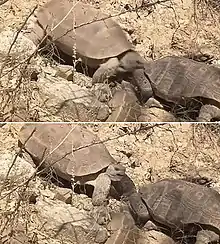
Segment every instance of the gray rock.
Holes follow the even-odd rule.
[[[18,156],[15,161],[15,154],[9,151],[8,152],[6,151],[5,153],[0,155],[0,180],[5,180],[6,178],[16,182],[17,184],[22,182],[29,178],[35,171],[35,170],[30,163],[19,157]]]
[[[123,81],[122,86],[122,88],[116,91],[113,97],[109,102],[109,107],[111,108],[112,112],[110,116],[108,117],[107,121],[110,122],[134,122],[138,121],[138,116],[139,118],[141,111],[140,113],[141,108],[139,104],[134,90],[131,84],[127,82]]]
[[[48,200],[44,201],[40,199],[39,200],[36,205],[38,219],[41,223],[45,232],[53,234],[58,238],[66,241],[70,241],[70,243],[83,243],[94,244],[94,242],[98,243],[102,243],[106,241],[108,237],[108,233],[106,229],[95,222],[95,220],[88,216],[86,212],[82,210],[78,210],[77,208],[73,207],[68,204],[47,199]]]
[[[140,233],[139,238],[137,242],[137,244],[175,244],[175,242],[168,236],[160,232],[154,230],[148,231],[141,230]]]
[[[36,100],[41,108],[40,116],[40,120],[42,121],[48,120],[48,116],[59,116],[61,121],[102,121],[106,120],[109,114],[109,110],[108,106],[98,101],[95,96],[86,89],[81,87],[66,80],[60,77],[57,78],[46,75],[45,77],[39,77],[37,85],[38,87],[38,91],[36,91]],[[49,112],[52,115],[48,115]]]
[[[176,119],[172,113],[166,111],[166,110],[159,108],[154,107],[150,108],[143,106],[141,109],[141,114],[138,119],[139,122],[159,122],[157,121],[164,122],[175,122],[176,120]]]

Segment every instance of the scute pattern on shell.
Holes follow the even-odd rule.
[[[38,21],[47,31],[55,42],[56,45],[65,53],[72,56],[74,47],[76,48],[78,55],[82,58],[84,57],[94,59],[103,59],[116,56],[128,50],[133,48],[131,44],[127,39],[126,36],[121,28],[112,18],[108,18],[108,16],[92,6],[78,1],[60,0],[52,0],[44,5],[37,13],[36,16]],[[36,25],[35,31],[38,32],[38,28]]]
[[[153,219],[158,222],[162,224],[166,225],[172,228],[177,228],[183,229],[188,224],[194,224],[194,223],[213,226],[218,229],[220,234],[220,194],[214,190],[203,186],[192,183],[182,180],[163,180],[156,183],[150,185],[144,188],[140,191],[141,195],[145,202]]]
[[[98,143],[100,141],[95,134],[82,126],[72,124],[25,124],[20,131],[19,139],[22,144],[27,140],[32,131],[36,128],[35,132],[25,145],[25,149],[39,161],[46,157],[45,164],[52,165],[57,175],[67,180],[71,180],[72,176],[82,176],[96,173],[105,168],[115,161],[109,153],[103,143]],[[73,150],[79,148],[81,149],[74,151]]]
[[[180,102],[182,99],[201,97],[203,98],[212,99],[220,104],[220,69],[216,67],[212,66],[186,58],[180,57],[170,56],[172,57],[167,57],[151,62],[145,66],[145,71],[149,78],[153,88],[155,95],[167,101],[174,102]]]

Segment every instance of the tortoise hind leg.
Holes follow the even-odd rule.
[[[206,104],[202,106],[200,110],[199,115],[197,119],[198,122],[210,122],[211,120],[211,119],[215,118],[220,120],[220,109],[214,105]]]
[[[92,83],[94,84],[96,83],[100,83],[104,81],[110,77],[115,76],[117,72],[119,65],[120,64],[118,58],[110,58],[108,61],[100,65],[98,69],[97,69],[93,75],[92,79]]]
[[[92,202],[94,206],[99,206],[105,203],[109,194],[111,185],[111,180],[109,176],[105,173],[102,173],[96,178],[94,186],[94,190],[92,196]]]
[[[207,244],[213,242],[217,242],[219,239],[219,235],[212,231],[206,230],[202,230],[198,232],[196,238],[196,243],[194,244]]]

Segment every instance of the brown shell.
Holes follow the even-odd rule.
[[[69,181],[74,176],[82,176],[96,173],[105,168],[110,164],[115,162],[104,145],[103,143],[98,143],[100,140],[90,131],[82,126],[72,124],[27,124],[22,127],[18,138],[23,145],[35,128],[36,130],[34,133],[25,145],[25,149],[40,163],[46,156],[45,164],[53,165],[54,168],[57,175]],[[82,148],[75,152],[74,150],[78,148]],[[95,142],[99,144],[94,144]]]
[[[102,13],[101,11],[95,8],[90,5],[79,2],[66,0],[52,0],[43,6],[36,15],[39,23],[45,28],[47,27],[47,32],[57,26],[52,32],[52,39],[55,40],[55,44],[65,53],[72,56],[74,45],[76,48],[78,56],[94,59],[103,59],[116,56],[132,48],[131,44],[127,39],[121,27],[111,18],[107,18],[107,15]],[[74,26],[76,27],[75,31],[72,31]],[[72,8],[72,11],[68,14],[68,13]]]
[[[178,227],[182,229],[186,227],[187,224],[195,224],[193,223],[208,225],[212,226],[216,228],[220,231],[220,194],[216,191],[212,189],[199,185],[182,180],[163,180],[153,184],[150,184],[144,188],[140,191],[141,195],[145,202],[153,219],[159,223],[175,228]]]
[[[151,84],[155,95],[167,101],[179,103],[182,99],[200,97],[204,98],[211,99],[220,103],[220,69],[216,67],[210,66],[203,63],[194,61],[186,58],[178,57],[167,57],[157,60],[146,65],[146,73],[150,79]]]

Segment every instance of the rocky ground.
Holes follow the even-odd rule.
[[[54,184],[50,174],[44,177],[34,176],[35,168],[22,158],[14,156],[19,152],[18,141],[18,132],[23,124],[6,124],[0,128],[0,165],[0,178],[1,182],[0,201],[1,231],[0,237],[1,243],[95,243],[103,243],[107,237],[111,238],[115,231],[110,228],[111,223],[106,226],[106,222],[100,221],[103,211],[113,216],[113,212],[119,212],[124,203],[114,199],[110,199],[109,205],[103,209],[92,207],[91,198],[83,194],[74,194],[71,198],[71,190]],[[214,188],[220,192],[219,156],[220,142],[220,126],[216,124],[186,124],[92,124],[82,125],[97,135],[103,142],[113,157],[126,167],[127,173],[132,179],[138,188],[145,185],[166,178],[185,179]],[[157,231],[140,231],[137,238],[133,237],[136,244],[169,244],[173,243],[171,238]],[[113,244],[112,238],[105,243]]]
[[[1,42],[0,46],[1,64],[1,115],[1,120],[14,121],[112,121],[110,114],[114,109],[115,98],[117,104],[121,104],[125,95],[130,102],[129,106],[135,107],[128,121],[137,121],[140,113],[147,114],[142,121],[176,121],[174,117],[160,109],[141,110],[137,105],[137,101],[132,94],[120,95],[118,101],[114,96],[116,90],[121,90],[119,83],[114,89],[106,84],[91,85],[91,78],[83,74],[76,72],[73,79],[68,72],[69,67],[62,67],[53,60],[50,53],[43,57],[39,55],[31,59],[28,65],[21,64],[33,51],[33,47],[24,40],[20,42],[17,49],[12,49],[9,55],[6,55],[12,42],[14,32],[21,28],[27,17],[34,8],[36,4],[43,5],[46,1],[31,0],[31,1],[9,0],[0,6],[0,30]],[[121,26],[129,39],[144,58],[149,61],[170,55],[183,56],[211,64],[218,65],[219,61],[219,22],[218,1],[210,0],[178,0],[172,1],[168,0],[161,3],[156,3],[150,7],[145,7],[153,1],[139,0],[115,0],[107,1],[83,0],[83,2],[89,3],[112,16]],[[183,116],[185,121],[191,119]]]

